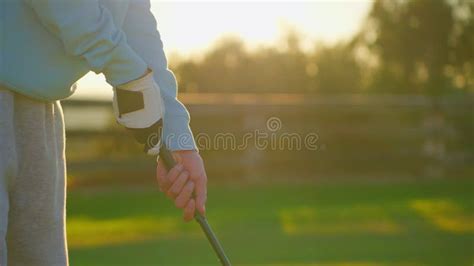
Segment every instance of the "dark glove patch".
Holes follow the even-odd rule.
[[[143,93],[139,91],[132,91],[116,88],[116,95],[118,107],[119,115],[119,117],[123,115],[124,114],[144,109],[144,102]]]

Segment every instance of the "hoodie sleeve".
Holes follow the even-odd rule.
[[[188,112],[184,106],[177,98],[177,85],[175,77],[171,71],[169,70],[160,35],[157,29],[157,24],[155,19],[150,10],[150,0],[136,0],[130,2],[129,8],[123,25],[123,29],[127,36],[129,45],[144,59],[147,64],[154,72],[154,78],[160,88],[165,107],[164,122],[164,130],[163,135],[165,143],[170,150],[197,150],[190,126],[189,128],[190,117]]]
[[[94,72],[104,74],[109,84],[116,86],[135,79],[141,76],[146,72],[147,66],[145,62],[137,55],[127,43],[125,33],[120,29],[115,26],[112,16],[107,8],[103,7],[98,0],[24,0],[27,5],[31,7],[38,17],[41,22],[50,32],[61,40],[67,53],[71,55],[84,58]]]

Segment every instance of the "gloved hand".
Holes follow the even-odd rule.
[[[161,144],[161,135],[164,113],[164,107],[158,84],[154,81],[152,72],[150,69],[145,75],[140,78],[114,88],[113,107],[115,116],[118,123],[130,130],[138,141],[145,145],[145,151],[151,155],[158,155]]]
[[[149,155],[158,155],[161,144],[161,134],[163,123],[164,111],[164,107],[159,87],[153,78],[152,72],[148,71],[145,75],[138,79],[114,88],[114,95],[113,106],[116,119],[119,123],[133,133],[134,136],[140,143],[145,144],[145,149]],[[207,178],[202,159],[196,150],[182,150],[172,152],[175,159],[179,164],[168,172],[165,168],[162,161],[158,161],[157,174],[157,179],[161,189],[171,199],[175,202],[176,207],[183,209],[184,219],[187,221],[191,220],[194,216],[196,209],[203,215],[205,215],[205,206],[207,198]]]

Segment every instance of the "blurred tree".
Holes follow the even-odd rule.
[[[454,4],[453,11],[454,11],[455,23],[452,35],[450,41],[453,48],[450,55],[450,61],[451,65],[447,67],[445,73],[452,79],[455,86],[469,91],[474,92],[474,1],[462,0],[454,0]]]
[[[287,29],[280,41],[273,46],[261,47],[249,50],[239,37],[225,37],[199,58],[180,60],[172,66],[178,78],[182,91],[219,92],[289,92],[326,94],[331,93],[356,93],[367,90],[375,92],[394,93],[411,93],[428,94],[434,96],[455,91],[474,91],[474,1],[468,0],[375,0],[365,25],[353,40],[332,45],[316,45],[312,51],[305,51],[301,49],[303,35],[294,29]]]
[[[244,84],[242,74],[245,74],[246,68],[249,64],[248,54],[243,43],[240,39],[232,37],[226,37],[220,41],[200,59],[191,59],[182,61],[177,64],[174,69],[177,75],[180,85],[184,91],[193,92],[193,91],[210,92],[226,92],[230,91],[239,92]]]
[[[361,91],[361,73],[360,66],[355,59],[353,50],[351,44],[340,43],[333,46],[326,46],[319,49],[315,50],[314,55],[315,76],[314,80],[317,91],[323,93],[356,93]],[[308,69],[308,74],[314,70]]]
[[[378,66],[373,78],[372,88],[380,91],[428,93],[432,95],[437,95],[449,91],[455,87],[463,89],[472,88],[472,58],[474,49],[473,36],[473,8],[474,2],[467,0],[453,0],[449,1],[441,0],[376,0],[368,17],[368,22],[362,32],[363,43],[377,56]]]
[[[360,90],[360,69],[354,58],[351,47],[347,43],[342,43],[332,46],[315,47],[313,51],[306,52],[301,49],[301,35],[290,29],[283,37],[281,42],[275,47],[260,47],[251,51],[246,48],[242,40],[234,37],[227,37],[221,40],[199,59],[193,58],[185,60],[176,59],[180,62],[173,62],[173,68],[183,91],[191,92],[195,91],[206,92],[256,92],[305,93],[323,93],[354,92]]]

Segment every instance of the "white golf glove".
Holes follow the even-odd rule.
[[[117,122],[125,127],[132,132],[135,137],[140,143],[145,144],[145,149],[149,155],[158,155],[161,144],[161,135],[164,113],[164,107],[159,87],[153,78],[153,74],[150,70],[146,75],[139,79],[127,83],[114,88],[113,106],[114,112]]]

